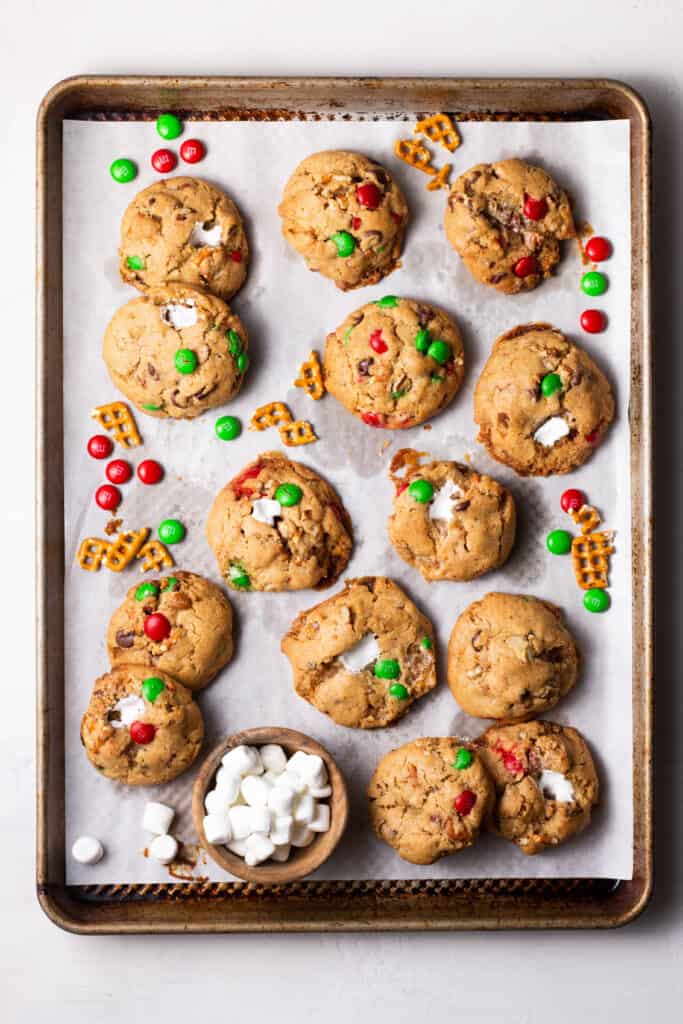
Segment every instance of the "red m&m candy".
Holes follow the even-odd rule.
[[[567,513],[573,511],[577,511],[582,507],[587,504],[587,499],[585,493],[577,489],[568,489],[561,495],[560,502],[562,510]]]
[[[152,154],[151,161],[152,167],[159,173],[163,174],[170,173],[176,167],[177,159],[174,153],[167,149],[159,149]]]
[[[376,210],[381,201],[381,193],[378,187],[372,183],[367,183],[359,186],[356,191],[356,197],[359,204],[369,210]]]
[[[594,309],[590,309],[582,312],[580,319],[580,324],[583,330],[589,333],[599,333],[605,330],[607,323],[607,319],[605,315],[602,311]]]
[[[107,477],[110,482],[114,484],[121,484],[125,483],[131,478],[132,472],[130,465],[125,460],[117,459],[108,464],[105,471]]]
[[[591,444],[597,444],[600,439],[600,430],[601,429],[597,428],[585,436],[586,441]]]
[[[95,500],[98,506],[106,511],[112,511],[116,509],[122,500],[122,496],[118,488],[110,484],[106,484],[99,487],[95,494]]]
[[[243,262],[242,261],[242,255],[241,250],[237,249],[229,252],[230,259],[234,262],[239,263]]]
[[[141,462],[137,469],[137,474],[142,483],[148,485],[156,484],[163,478],[163,467],[155,460],[148,459]]]
[[[171,629],[170,621],[162,613],[153,613],[145,618],[144,627],[144,631],[147,637],[154,642],[161,642],[169,636]]]
[[[533,254],[520,258],[515,264],[513,268],[514,274],[519,278],[523,278],[534,275],[538,272],[538,263],[536,258]]]
[[[202,142],[196,139],[188,139],[183,142],[180,148],[180,155],[183,161],[190,163],[196,163],[202,160],[205,155],[205,148]]]
[[[131,738],[136,744],[143,745],[149,744],[154,738],[156,731],[155,726],[151,723],[140,722],[136,720],[130,724],[130,734]]]
[[[456,797],[453,805],[460,815],[465,815],[469,813],[475,805],[476,799],[476,794],[469,790],[465,790]]]
[[[535,198],[529,195],[525,195],[523,210],[525,217],[534,221],[538,221],[544,218],[548,210],[546,198]]]
[[[360,217],[354,216],[352,219],[352,229],[357,230],[361,227],[362,221]]]
[[[610,257],[612,250],[611,244],[606,238],[599,236],[594,236],[585,244],[585,252],[587,257],[593,262],[601,262],[606,260]]]
[[[383,426],[383,421],[381,416],[375,413],[367,412],[362,414],[361,419],[362,417],[363,422],[372,427],[379,427]]]
[[[387,351],[388,347],[386,343],[383,339],[381,329],[377,329],[371,335],[369,341],[370,346],[376,353],[381,354],[385,353]]]
[[[111,453],[114,446],[112,441],[107,435],[93,435],[87,443],[87,450],[90,456],[96,459],[103,459],[108,457]]]

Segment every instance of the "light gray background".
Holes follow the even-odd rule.
[[[330,1024],[371,1015],[381,1024],[435,1017],[524,1024],[615,1020],[678,1019],[683,994],[681,896],[682,826],[678,782],[683,760],[678,744],[683,706],[677,669],[680,664],[680,484],[676,477],[680,455],[679,398],[681,371],[680,244],[683,228],[680,193],[683,10],[674,0],[576,0],[571,4],[506,0],[481,5],[454,0],[418,7],[413,0],[279,3],[181,2],[91,2],[28,0],[0,8],[0,67],[3,101],[2,400],[2,537],[3,706],[0,725],[3,790],[0,871],[3,892],[0,937],[0,1005],[9,1024],[157,1019],[167,1024],[197,1015]],[[655,325],[657,341],[658,518],[657,883],[652,906],[637,923],[614,933],[251,937],[78,938],[61,933],[42,916],[33,894],[33,586],[30,554],[33,542],[32,364],[34,117],[40,98],[55,81],[78,72],[223,73],[605,75],[626,79],[644,94],[655,123]]]

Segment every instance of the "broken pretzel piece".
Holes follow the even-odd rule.
[[[294,380],[294,385],[304,389],[312,399],[317,400],[322,398],[326,391],[323,379],[321,367],[317,352],[311,351],[309,358],[301,364],[298,377]]]
[[[91,415],[100,425],[104,429],[111,433],[114,439],[125,448],[137,447],[143,443],[138,431],[136,423],[130,410],[124,402],[114,402],[96,408],[92,411]]]
[[[437,113],[417,122],[414,128],[414,133],[424,135],[433,142],[440,142],[449,152],[453,152],[461,145],[461,139],[455,126],[449,116],[444,113]]]
[[[301,420],[297,420],[292,423],[279,427],[280,436],[284,445],[290,447],[308,444],[318,440],[312,425],[309,421]]]
[[[570,516],[573,520],[581,529],[582,534],[587,535],[593,532],[599,526],[602,521],[601,517],[597,509],[589,505],[585,504],[576,510],[570,510]]]
[[[80,545],[77,554],[76,559],[80,567],[87,571],[99,571],[103,560],[108,553],[110,546],[109,541],[94,537],[83,539]]]
[[[149,534],[149,528],[143,528],[137,531],[129,531],[119,534],[116,541],[111,543],[104,559],[104,566],[114,572],[119,572],[132,562],[146,541]]]
[[[410,139],[400,139],[395,142],[394,147],[395,154],[398,158],[412,166],[430,175],[434,175],[437,173],[435,168],[431,165],[431,153],[423,143]]]
[[[578,584],[582,589],[587,590],[594,588],[603,589],[608,587],[609,557],[615,550],[612,543],[614,536],[614,531],[604,531],[589,534],[574,538],[572,542],[571,552],[575,576]]]
[[[262,431],[272,426],[279,426],[285,424],[291,424],[293,420],[291,413],[285,403],[275,401],[264,405],[256,409],[251,419],[249,429],[251,430]]]
[[[448,180],[452,166],[451,164],[444,164],[439,170],[438,172],[426,185],[427,190],[431,191],[435,191],[441,188],[448,188],[449,184]]]
[[[144,573],[153,570],[159,570],[163,568],[169,568],[174,566],[174,561],[167,549],[161,542],[153,538],[143,545],[137,553],[136,557],[144,560],[140,571]]]

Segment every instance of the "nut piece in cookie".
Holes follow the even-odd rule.
[[[547,711],[572,689],[578,677],[579,654],[575,640],[563,623],[562,612],[556,606],[531,596],[496,593],[490,593],[468,606],[456,621],[450,637],[447,662],[448,682],[454,697],[464,711],[473,716],[506,720],[523,720]]]
[[[299,164],[286,184],[279,210],[284,238],[305,260],[308,268],[334,281],[339,289],[348,290],[379,282],[398,266],[408,209],[402,192],[387,170],[361,154],[344,151],[326,151],[311,155]]]
[[[231,400],[240,390],[248,364],[248,335],[240,320],[221,299],[183,284],[170,284],[151,289],[145,296],[130,301],[115,313],[106,330],[103,346],[103,357],[115,386],[142,411],[158,418],[192,419]]]
[[[459,330],[449,316],[437,307],[413,300],[388,295],[351,313],[338,328],[327,336],[323,370],[326,389],[351,412],[369,426],[393,429],[412,427],[430,418],[448,405],[460,389],[464,374],[464,354]]]
[[[218,494],[210,511],[206,527],[207,539],[217,559],[219,570],[229,586],[236,590],[288,591],[309,588],[321,589],[332,585],[348,563],[352,548],[351,521],[336,491],[313,470],[277,452],[265,452],[227,484]]]
[[[162,671],[137,665],[120,665],[96,680],[88,707],[82,719],[80,734],[88,758],[98,771],[109,778],[130,785],[150,785],[168,782],[177,777],[193,763],[201,748],[204,732],[202,715],[189,690]]]
[[[386,577],[362,577],[348,580],[343,591],[297,616],[280,645],[292,667],[296,692],[340,725],[359,728],[385,727],[403,716],[413,703],[437,685],[433,626],[395,583]]]
[[[388,753],[377,765],[367,791],[371,824],[378,837],[393,847],[404,860],[417,864],[430,864],[440,858],[472,845],[478,837],[480,828],[492,809],[494,797],[493,783],[474,746],[455,737],[418,739]]]
[[[199,179],[184,176],[161,180],[144,189],[134,197],[124,214],[121,225],[120,272],[123,281],[143,291],[166,283],[177,282],[202,288],[227,301],[241,288],[246,276],[249,259],[249,251],[241,215],[233,201],[219,189]]]
[[[546,323],[532,323],[514,328],[497,339],[476,385],[474,400],[474,417],[479,429],[478,439],[495,459],[509,466],[521,475],[545,476],[570,472],[587,461],[614,418],[615,406],[609,381],[586,351],[568,341],[560,331]]]
[[[411,465],[403,477],[395,480],[396,488],[392,513],[387,523],[391,542],[402,559],[417,569],[427,581],[442,580],[468,581],[502,565],[507,559],[514,543],[516,518],[514,499],[509,490],[495,480],[465,465],[452,461],[437,461],[420,465],[411,460]],[[408,453],[415,456],[415,451],[403,449],[394,457],[392,467]]]
[[[109,657],[112,665],[141,665],[168,673],[191,690],[196,691],[206,686],[231,659],[233,652],[233,617],[230,602],[221,589],[200,575],[177,570],[173,576],[146,580],[130,588],[123,603],[114,612],[109,624],[107,639]],[[145,631],[145,624],[150,615],[163,616],[170,627],[166,636],[159,641],[152,640]]]
[[[574,238],[576,234],[568,197],[545,171],[517,159],[508,159],[497,163],[476,165],[460,176],[450,189],[445,216],[445,229],[448,240],[477,280],[508,294],[531,290],[552,274],[560,258],[560,240]]]
[[[516,843],[523,852],[529,855],[535,854],[550,846],[558,845],[585,829],[590,821],[592,808],[598,803],[599,783],[591,754],[585,741],[577,730],[544,721],[534,721],[529,723],[490,727],[476,742],[476,746],[495,784],[496,801],[492,817],[493,828],[503,837]]]

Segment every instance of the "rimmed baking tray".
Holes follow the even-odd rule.
[[[78,933],[467,929],[612,927],[628,923],[645,908],[652,888],[652,690],[653,686],[652,431],[652,349],[650,307],[650,127],[648,111],[640,97],[626,85],[608,80],[566,79],[340,78],[112,77],[74,77],[55,86],[42,101],[37,122],[37,689],[37,894],[51,921]],[[626,119],[630,122],[632,274],[630,430],[631,434],[633,619],[633,878],[627,882],[607,879],[475,879],[471,880],[302,882],[273,887],[231,882],[86,886],[66,885],[64,843],[64,565],[62,433],[62,121],[70,117],[105,120],[151,119],[169,108],[189,119],[230,120],[344,119],[350,115],[403,117],[448,110],[459,120],[573,120]]]

